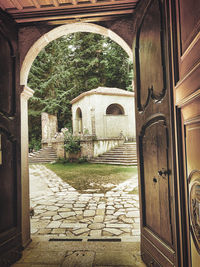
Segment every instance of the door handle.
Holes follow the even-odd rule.
[[[158,171],[158,175],[165,179],[166,179],[166,176],[170,174],[170,171],[169,170],[165,170],[163,169]]]

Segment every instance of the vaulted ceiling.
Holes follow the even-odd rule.
[[[125,17],[133,13],[139,0],[0,0],[0,8],[1,8],[12,16],[16,22],[20,24],[35,23],[41,22],[51,24],[63,24],[72,21],[96,21],[111,20],[117,17]]]

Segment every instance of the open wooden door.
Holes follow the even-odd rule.
[[[17,85],[19,82],[17,67],[17,30],[12,20],[0,12],[0,266],[10,266],[15,261],[20,258],[21,252],[21,236],[20,217],[21,219],[20,206],[21,202],[20,195],[20,138],[19,103],[19,94],[17,90]]]
[[[148,266],[178,266],[176,243],[176,231],[174,181],[175,158],[174,154],[173,141],[174,128],[172,123],[173,119],[173,98],[170,71],[170,51],[168,47],[168,1],[154,0],[143,0],[137,10],[135,26],[135,36],[133,49],[135,65],[134,69],[135,79],[136,105],[137,151],[138,149],[139,169],[140,201],[141,207],[141,248],[142,258]]]
[[[187,264],[186,267],[196,267],[200,266],[200,0],[176,0],[176,12],[174,15],[175,19],[174,20],[177,26],[177,37],[175,41],[175,45],[177,49],[176,66],[177,64],[177,79],[175,85],[175,89],[177,112],[177,120],[179,123],[179,136],[182,138],[178,138],[177,142],[180,149],[181,172],[180,179],[180,184],[182,184],[182,211],[183,209],[182,221],[185,220],[185,231],[183,231],[185,235],[183,242],[187,247],[186,255],[184,260]]]

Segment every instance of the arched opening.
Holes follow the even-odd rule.
[[[121,105],[114,103],[116,104],[112,104],[107,107],[106,111],[106,115],[123,115],[125,114],[124,109]]]
[[[23,62],[20,75],[20,79],[21,85],[24,85],[24,90],[21,95],[21,115],[22,139],[22,154],[21,152],[22,160],[22,204],[22,225],[23,241],[24,247],[30,239],[30,227],[29,204],[29,181],[28,158],[28,120],[27,103],[29,98],[33,95],[34,91],[27,86],[28,77],[31,66],[33,62],[41,50],[48,44],[52,41],[62,36],[70,33],[79,32],[89,32],[101,34],[108,37],[120,45],[127,53],[132,60],[132,52],[129,46],[118,35],[111,31],[103,27],[92,24],[86,23],[74,23],[76,24],[64,25],[59,27],[51,31],[44,35],[31,47],[26,56]],[[82,113],[81,109],[77,109],[76,115],[77,121],[77,126],[78,132],[82,131]]]
[[[82,119],[82,112],[80,108],[77,108],[76,113],[76,117],[75,130],[75,134],[79,134],[83,132]]]
[[[52,41],[62,36],[77,32],[87,32],[100,34],[106,37],[108,37],[115,42],[121,46],[128,55],[131,61],[133,60],[133,54],[131,49],[125,41],[118,35],[112,31],[104,27],[90,23],[74,23],[72,24],[68,24],[60,26],[52,30],[45,34],[37,40],[29,50],[25,57],[21,68],[20,77],[20,84],[26,86],[27,84],[29,72],[32,64],[35,59],[41,50],[48,44]]]

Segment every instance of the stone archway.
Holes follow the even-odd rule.
[[[21,68],[20,77],[20,84],[25,86],[27,85],[28,75],[33,62],[41,50],[52,41],[62,36],[73,33],[78,32],[87,32],[99,34],[103,35],[110,38],[112,40],[118,44],[123,48],[130,58],[132,61],[133,57],[132,51],[131,49],[125,41],[118,35],[109,29],[106,28],[95,24],[89,23],[74,23],[72,24],[68,24],[60,26],[52,30],[45,34],[37,40],[29,50],[27,54],[26,55]]]
[[[29,202],[29,181],[28,158],[28,99],[33,95],[34,91],[27,86],[29,72],[33,62],[41,50],[52,41],[62,36],[73,33],[78,32],[89,32],[103,35],[109,38],[120,45],[125,51],[128,55],[131,61],[133,58],[133,56],[131,48],[128,45],[121,37],[112,31],[104,27],[90,23],[74,23],[60,26],[48,32],[39,38],[32,46],[28,51],[23,61],[20,73],[20,85],[23,86],[23,90],[21,94],[21,133],[22,131],[21,140],[21,165],[22,174],[21,172],[22,182],[22,241],[24,248],[30,241],[30,222],[29,209],[30,211]]]

